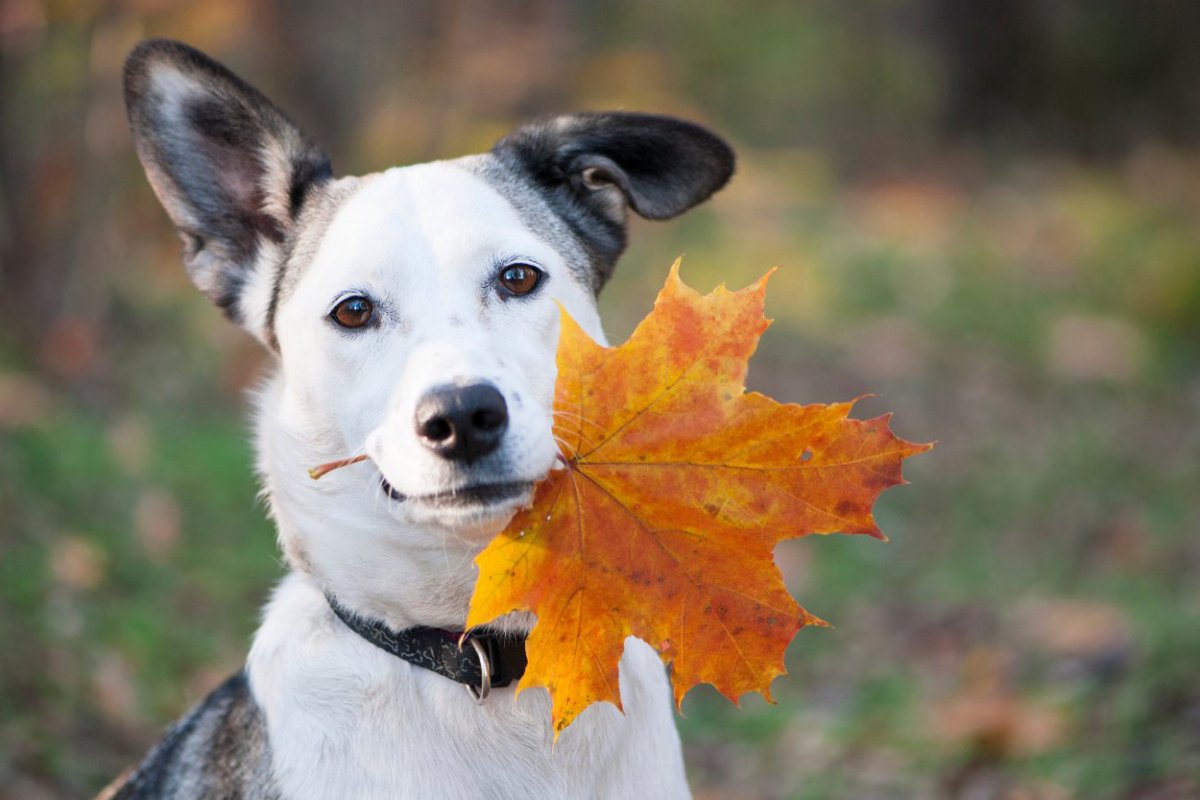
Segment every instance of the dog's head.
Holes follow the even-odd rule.
[[[217,305],[277,354],[278,372],[264,393],[264,468],[276,515],[306,516],[281,510],[278,494],[288,495],[297,507],[313,509],[310,527],[329,510],[320,500],[336,498],[342,514],[374,528],[372,536],[393,527],[404,537],[414,529],[495,532],[555,462],[550,423],[560,302],[594,337],[602,337],[594,301],[625,245],[627,212],[653,219],[671,218],[704,200],[728,180],[734,156],[726,144],[700,126],[666,117],[631,113],[573,114],[522,126],[483,155],[393,169],[359,178],[335,178],[325,155],[261,94],[205,55],[173,41],[148,41],[132,52],[125,71],[126,95],[137,151],[155,190],[183,239],[185,264],[192,279]],[[313,484],[304,476],[307,466],[366,450],[379,472],[364,464]]]

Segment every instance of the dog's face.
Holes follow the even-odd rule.
[[[624,246],[627,211],[658,220],[679,214],[720,188],[732,173],[733,154],[721,140],[698,126],[665,117],[635,114],[578,114],[524,126],[483,155],[389,170],[361,178],[334,179],[325,156],[260,94],[204,55],[177,43],[154,41],[138,46],[126,66],[126,91],[137,150],[152,184],[184,240],[184,262],[198,287],[278,355],[278,370],[264,397],[274,429],[265,430],[265,472],[277,515],[280,495],[290,496],[294,526],[313,538],[334,508],[355,508],[355,527],[404,542],[418,531],[451,531],[478,540],[496,532],[556,461],[550,421],[560,304],[596,338],[602,337],[594,300]],[[374,461],[311,484],[304,471],[317,463],[364,452]]]
[[[306,264],[292,264],[299,274],[277,305],[275,327],[288,403],[337,434],[347,455],[365,449],[384,479],[371,488],[386,499],[388,513],[410,522],[457,528],[482,528],[510,514],[554,463],[556,449],[550,434],[550,408],[560,302],[598,337],[599,327],[587,274],[573,268],[566,256],[524,222],[514,207],[480,172],[487,162],[468,159],[395,169],[360,181],[333,212]]]

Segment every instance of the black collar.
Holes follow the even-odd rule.
[[[525,636],[502,634],[484,627],[467,633],[420,626],[395,632],[380,621],[367,619],[340,605],[332,595],[326,595],[330,607],[344,624],[364,639],[390,654],[472,688],[478,699],[482,700],[490,687],[503,687],[520,678],[526,669]]]

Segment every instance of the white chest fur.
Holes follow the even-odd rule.
[[[539,689],[526,691],[516,700],[512,687],[494,691],[484,706],[476,705],[462,686],[382,652],[344,627],[332,614],[321,592],[300,574],[292,574],[277,589],[251,650],[248,666],[252,690],[266,717],[276,777],[285,798],[417,798],[676,798],[689,796],[665,673],[655,653],[641,641],[629,639],[620,667],[620,688],[625,714],[604,703],[590,707],[565,731],[552,749],[548,694]]]

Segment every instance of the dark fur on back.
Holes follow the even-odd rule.
[[[274,800],[279,797],[272,774],[270,750],[263,716],[250,691],[245,670],[228,679],[182,719],[170,728],[162,740],[146,757],[124,784],[111,793],[101,796],[115,800],[146,800],[169,797],[178,800]]]

